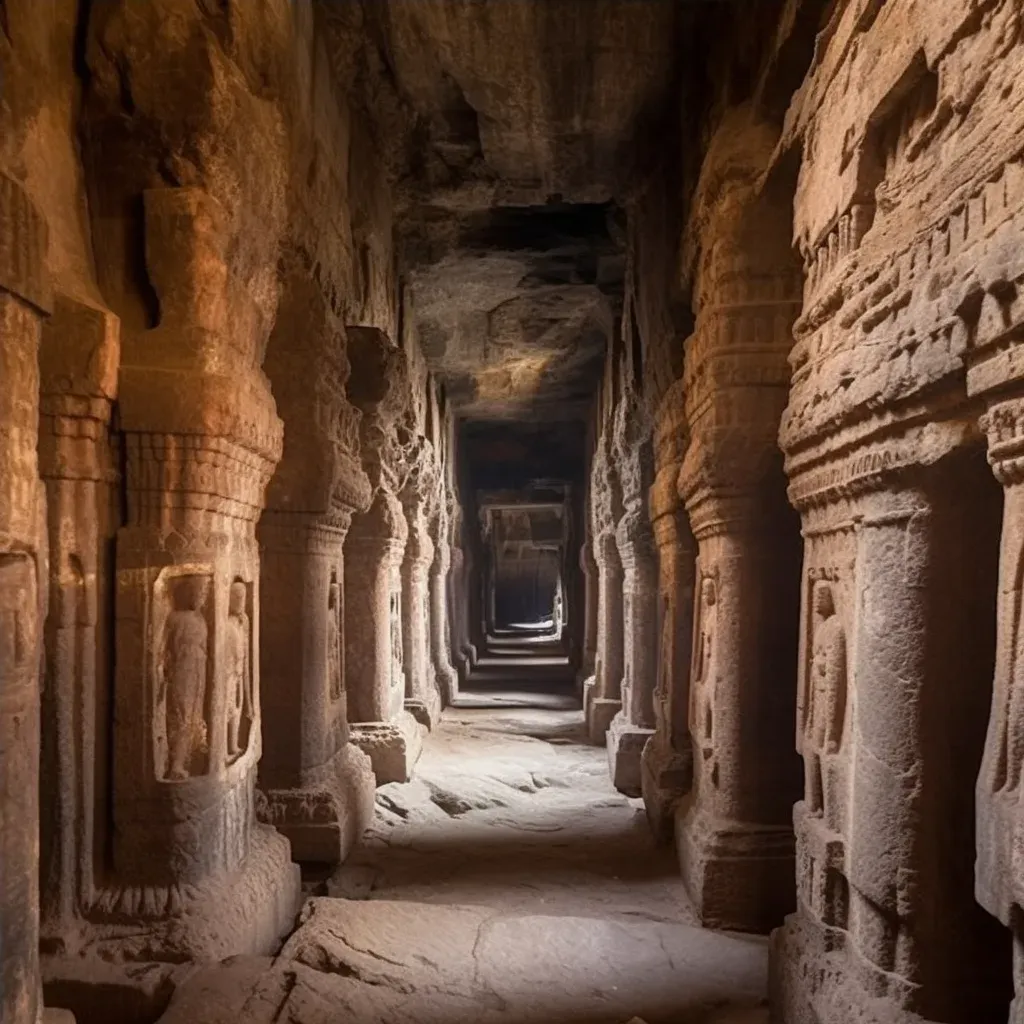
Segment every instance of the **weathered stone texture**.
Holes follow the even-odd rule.
[[[785,203],[756,189],[775,142],[771,127],[760,122],[749,107],[731,109],[710,143],[690,218],[684,253],[694,266],[695,329],[685,348],[683,384],[689,441],[677,480],[698,546],[690,724],[694,745],[694,792],[677,819],[680,858],[689,891],[706,923],[766,931],[791,908],[793,871],[790,808],[798,789],[796,764],[790,750],[793,691],[777,682],[792,677],[796,631],[796,530],[785,504],[783,475],[775,435],[786,396],[791,325],[796,315],[799,278],[787,241],[789,211]]]
[[[39,720],[39,672],[43,627],[47,606],[47,542],[45,526],[46,497],[39,476],[38,443],[39,399],[39,350],[43,320],[52,304],[46,267],[46,225],[19,181],[0,171],[0,368],[5,384],[0,393],[0,640],[0,800],[4,815],[0,853],[3,886],[0,907],[0,1012],[14,1024],[34,1024],[42,1007],[38,963],[39,919],[38,857],[40,729]]]
[[[776,938],[773,972],[778,1012],[796,1024],[844,1018],[868,1021],[1006,1020],[1007,950],[971,896],[972,876],[982,903],[1013,928],[1012,869],[1005,858],[1013,828],[1004,794],[1013,788],[1004,738],[1016,613],[1007,606],[1013,560],[1012,478],[1001,469],[1000,440],[1014,436],[1012,406],[988,395],[1016,381],[1015,317],[1019,136],[1024,109],[1014,88],[1024,25],[1018,4],[998,2],[976,10],[959,5],[892,2],[876,10],[850,3],[836,7],[809,75],[789,111],[785,142],[803,145],[793,228],[805,262],[804,309],[795,329],[793,388],[780,432],[794,504],[801,510],[806,540],[798,736],[806,767],[805,799],[796,806],[800,908]],[[986,640],[994,595],[998,497],[989,484],[977,442],[978,405],[985,403],[992,465],[1007,489],[993,708],[977,792],[977,862],[975,867],[973,788],[981,755],[993,654]]]

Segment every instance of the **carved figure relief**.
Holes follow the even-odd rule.
[[[27,682],[34,649],[36,608],[34,563],[27,554],[0,554],[0,683],[4,692],[10,692]]]
[[[391,654],[393,670],[391,682],[393,686],[404,686],[403,675],[403,655],[401,613],[400,580],[393,578],[390,590],[389,618],[391,641]]]
[[[1010,636],[1007,643],[1000,642],[1007,653],[1005,662],[1000,651],[996,668],[997,677],[994,695],[995,704],[989,729],[995,729],[997,738],[992,747],[995,752],[995,774],[991,788],[995,792],[1016,790],[1020,785],[1024,760],[1024,679],[1020,678],[1024,670],[1024,622],[1022,618],[1022,585],[1024,581],[1024,552],[1018,552],[1013,569],[1014,589],[1003,599],[1010,606],[1000,616],[1000,630],[1005,622]]]
[[[706,576],[701,581],[699,608],[696,620],[696,632],[693,657],[693,678],[691,716],[691,726],[703,759],[708,762],[714,754],[714,681],[716,646],[717,584],[713,578]]]
[[[659,594],[660,641],[657,680],[655,692],[656,698],[659,704],[664,707],[669,699],[671,680],[672,634],[672,603],[668,594],[663,589]]]
[[[164,777],[170,780],[182,780],[206,770],[201,765],[208,751],[208,730],[206,716],[208,661],[208,626],[205,610],[211,578],[203,573],[173,577],[166,585],[169,589],[171,608],[165,619],[159,663],[158,707],[163,708],[165,747]]]
[[[808,706],[805,713],[803,752],[805,768],[805,797],[809,811],[816,816],[823,816],[825,811],[823,758],[838,753],[841,745],[846,710],[847,676],[845,632],[836,610],[832,584],[820,579],[815,583],[812,594],[814,620],[810,669],[807,690]]]
[[[227,691],[226,747],[229,763],[242,754],[247,745],[247,732],[253,716],[251,658],[251,623],[247,612],[248,588],[244,581],[236,580],[230,586],[228,617],[226,626],[225,645]]]
[[[327,658],[328,688],[331,701],[335,701],[341,698],[344,688],[342,664],[341,631],[341,591],[336,576],[332,575],[328,593],[327,638]]]

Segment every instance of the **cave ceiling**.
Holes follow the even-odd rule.
[[[405,290],[403,312],[412,317],[424,352],[460,418],[514,423],[579,419],[586,415],[599,379],[605,346],[621,309],[625,257],[623,204],[642,136],[650,137],[670,95],[676,60],[677,6],[672,0],[363,0],[362,13],[378,41],[381,62],[406,117],[406,163],[399,175],[398,229]]]

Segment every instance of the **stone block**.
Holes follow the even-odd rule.
[[[413,769],[420,755],[426,730],[410,713],[403,711],[395,722],[356,723],[352,725],[351,742],[369,756],[376,781],[378,786],[391,782],[406,782],[412,777]]]
[[[621,715],[617,715],[608,728],[606,739],[610,776],[616,789],[628,796],[639,797],[642,793],[642,773],[641,760],[644,747],[647,742],[654,734],[654,730],[630,724]]]

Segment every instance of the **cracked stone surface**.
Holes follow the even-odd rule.
[[[767,948],[761,939],[715,933],[696,928],[670,856],[655,848],[646,831],[640,802],[620,796],[609,785],[603,751],[583,744],[581,715],[568,698],[510,690],[464,695],[427,742],[415,781],[379,788],[377,818],[365,843],[330,879],[307,882],[308,898],[296,929],[275,958],[239,957],[197,972],[176,992],[163,1024],[235,1024],[239,1021],[323,1024],[340,1020],[443,1022],[470,1021],[623,1023],[636,1016],[651,1024],[761,1024],[768,1019],[763,1004]]]

